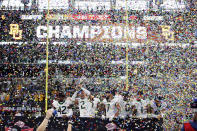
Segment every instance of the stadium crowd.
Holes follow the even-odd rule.
[[[192,47],[185,48],[179,47],[171,47],[149,46],[147,47],[131,48],[129,51],[129,61],[135,60],[144,62],[144,64],[133,64],[129,65],[129,92],[131,96],[137,93],[142,88],[146,98],[152,99],[156,96],[161,95],[167,103],[167,107],[168,111],[164,117],[164,123],[168,123],[168,127],[179,128],[183,121],[191,118],[190,111],[186,109],[191,98],[196,95],[195,75],[195,52],[196,48]],[[125,71],[126,65],[124,64],[125,60],[125,47],[110,45],[106,46],[100,45],[95,45],[88,49],[86,44],[77,46],[76,52],[70,51],[68,46],[58,46],[52,45],[50,52],[55,52],[55,47],[58,49],[64,48],[52,59],[66,60],[75,61],[75,64],[63,64],[53,63],[49,64],[49,102],[55,98],[55,94],[58,90],[62,90],[69,92],[68,95],[72,95],[74,92],[76,87],[82,79],[84,85],[93,93],[102,96],[106,90],[113,89],[117,89],[121,92],[123,92],[125,88]],[[1,96],[2,106],[18,106],[23,105],[27,106],[40,107],[44,109],[45,77],[44,69],[46,65],[37,63],[40,59],[36,59],[30,63],[32,61],[22,61],[23,57],[15,57],[20,55],[17,50],[13,55],[9,54],[9,59],[1,64]],[[91,55],[85,54],[80,57],[74,57],[77,50],[87,52],[89,51],[97,53],[99,55]],[[105,50],[97,50],[97,48],[104,48],[108,49],[109,54],[114,54],[112,53],[117,47],[118,54],[115,50],[114,55],[104,55]],[[5,45],[0,47],[6,47],[13,50],[18,45]],[[44,50],[44,46],[40,45],[41,48],[36,49],[35,51]],[[112,63],[112,60],[117,62],[123,59],[123,63]],[[105,57],[110,59],[105,62],[101,61]],[[62,54],[70,52],[70,57]],[[23,51],[21,51],[21,56],[25,56]],[[18,64],[14,63],[14,59],[19,62]],[[37,56],[41,56],[40,60],[42,60],[43,56],[39,55]],[[12,116],[16,114],[12,113],[9,115]],[[45,112],[42,110],[41,115]],[[94,61],[91,59],[97,59]],[[2,55],[4,57],[8,56]]]

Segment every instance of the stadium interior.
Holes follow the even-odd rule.
[[[73,94],[79,90],[79,95],[75,99],[88,90],[94,98],[98,98],[101,104],[105,105],[104,99],[108,99],[106,94],[116,92],[114,99],[119,96],[123,97],[128,97],[127,101],[137,102],[128,106],[133,114],[133,108],[139,104],[140,99],[150,103],[155,100],[166,104],[163,108],[164,112],[161,119],[154,113],[128,115],[124,119],[120,116],[112,118],[107,117],[107,110],[104,114],[105,118],[100,115],[100,105],[95,108],[96,112],[94,117],[81,117],[81,108],[73,101],[72,105],[73,115],[65,118],[53,116],[46,130],[58,131],[67,129],[67,121],[71,119],[74,123],[72,129],[78,131],[95,130],[99,125],[103,125],[113,121],[117,127],[113,130],[152,131],[171,130],[176,131],[181,129],[184,122],[192,119],[192,110],[188,108],[193,99],[197,96],[196,80],[197,70],[197,31],[196,27],[197,23],[196,10],[197,2],[194,0],[0,0],[0,77],[0,131],[9,130],[16,128],[15,123],[22,120],[26,125],[23,129],[27,128],[36,130],[45,117],[46,111],[54,106],[52,103],[59,98],[58,92],[63,92],[66,98],[73,98]],[[121,104],[121,97],[117,103]]]

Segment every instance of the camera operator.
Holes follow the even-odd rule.
[[[184,123],[183,127],[182,127],[181,131],[197,131],[197,99],[194,99],[194,102],[190,104],[190,105],[193,110],[194,114],[193,121],[187,122],[189,123]]]

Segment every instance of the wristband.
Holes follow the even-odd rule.
[[[55,109],[53,112],[53,116],[56,116],[57,115],[57,111]]]

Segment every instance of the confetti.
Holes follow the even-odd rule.
[[[48,73],[48,96],[47,100],[48,104],[48,108],[52,108],[52,102],[57,98],[59,90],[65,92],[66,97],[71,97],[80,85],[88,89],[94,97],[103,101],[106,96],[105,91],[117,90],[117,94],[123,96],[127,96],[130,103],[135,103],[137,107],[127,106],[130,108],[136,108],[137,112],[142,99],[142,107],[155,100],[162,98],[162,105],[160,109],[165,109],[165,113],[160,120],[154,115],[162,113],[158,110],[154,114],[150,114],[139,117],[138,111],[135,117],[127,114],[130,118],[123,116],[117,119],[113,118],[112,120],[117,126],[126,130],[137,129],[158,130],[165,129],[180,130],[183,123],[191,119],[192,115],[192,110],[188,108],[190,103],[194,97],[197,97],[196,80],[196,41],[197,35],[196,22],[195,3],[182,0],[177,1],[173,0],[139,1],[135,0],[127,1],[120,0],[114,1],[87,1],[77,0],[74,2],[63,0],[50,0],[49,5],[49,15],[47,14],[48,4],[47,0],[32,1],[18,0],[2,0],[0,3],[0,21],[1,25],[0,46],[0,111],[0,130],[11,126],[20,119],[29,127],[36,127],[42,122],[45,112],[46,92],[46,73]],[[74,105],[73,109],[74,117],[74,128],[81,130],[87,129],[92,130],[96,129],[100,125],[105,125],[111,122],[104,118],[102,120],[100,116],[105,116],[105,111],[95,111],[96,117],[89,119],[78,118],[79,114],[79,108]],[[68,126],[64,119],[58,118],[52,120],[49,127],[52,130],[56,128],[65,128]],[[47,55],[47,50],[46,45],[48,45],[48,68],[46,67]],[[146,116],[154,116],[150,118]]]

